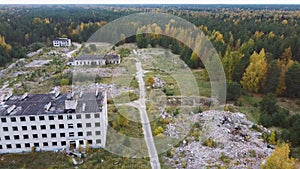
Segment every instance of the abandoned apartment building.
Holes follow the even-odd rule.
[[[80,55],[75,58],[76,59],[71,58],[67,64],[67,65],[78,66],[94,66],[92,65],[102,66],[110,64],[120,64],[121,62],[121,56],[118,54],[108,54],[104,55]]]
[[[2,97],[0,107],[0,153],[11,153],[30,152],[33,146],[43,151],[52,151],[59,150],[64,148],[75,149],[89,145],[90,147],[95,148],[105,147],[107,127],[107,115],[106,90],[100,91],[97,88],[96,92],[85,92],[62,94],[58,92],[51,94],[27,94],[16,96],[10,94]]]

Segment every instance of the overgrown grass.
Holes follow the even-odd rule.
[[[199,92],[200,96],[210,97],[211,95],[211,85],[209,81],[205,80],[202,76],[202,71],[204,70],[193,70],[193,74],[195,78],[198,85]]]
[[[246,115],[247,119],[255,123],[258,123],[259,121],[260,116],[261,112],[259,106],[259,102],[261,101],[261,97],[259,96],[243,95],[238,99],[237,104],[239,104],[239,105],[234,107],[235,111],[243,113]]]
[[[6,154],[0,155],[0,164],[1,168],[10,169],[23,168],[28,169],[39,168],[43,169],[52,168],[74,168],[74,165],[72,164],[71,157],[66,155],[62,153],[48,152],[36,152],[38,153],[14,154]]]
[[[112,80],[112,77],[101,77],[100,83],[107,84],[111,84]]]
[[[114,97],[113,101],[115,101],[113,102],[119,104],[122,103],[128,103],[136,100],[140,98],[139,97],[136,93],[130,92],[122,92],[121,94],[115,97]]]
[[[291,114],[300,114],[300,99],[291,99],[283,98],[279,98],[277,104],[283,108],[284,108],[290,111]]]
[[[57,168],[71,169],[75,167],[72,162],[71,157],[66,155],[62,153],[48,152],[38,152],[33,154],[29,153],[30,154],[8,154],[0,155],[1,160],[0,161],[1,168],[10,169],[22,168],[27,169],[33,169],[37,168],[44,169],[52,169]],[[76,166],[80,169],[87,169],[96,168],[103,169],[126,168],[137,169],[144,168],[146,169],[151,168],[149,158],[133,158],[123,157],[113,154],[109,152],[104,149],[91,149],[91,152],[87,154],[87,158],[83,158],[84,162],[83,164]]]
[[[108,107],[109,125],[118,132],[127,136],[131,136],[136,138],[141,137],[143,137],[142,124],[141,124],[138,110],[132,107],[124,106],[117,107],[113,105],[109,104]],[[128,112],[131,111],[133,112]]]
[[[152,70],[148,72],[145,75],[144,79],[145,83],[146,83],[150,76],[151,77],[157,77],[164,81],[165,85],[163,86],[166,88],[172,89],[173,91],[173,95],[176,96],[180,96],[181,94],[180,88],[179,87],[176,81],[173,76],[165,72],[162,72],[158,70]],[[149,95],[151,90],[148,88],[151,87],[152,86],[146,86],[148,87],[147,93],[149,97]]]
[[[151,167],[150,163],[148,158],[134,158],[122,157],[111,153],[103,149],[95,149],[93,153],[86,158],[86,162],[78,168],[83,169],[97,168],[102,169],[117,169],[122,168],[139,169],[141,168],[146,169],[150,169]]]

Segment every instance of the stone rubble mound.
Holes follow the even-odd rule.
[[[253,124],[251,121],[247,120],[245,115],[241,113],[235,113],[220,111],[214,111],[212,110],[197,114],[194,122],[199,122],[202,129],[202,135],[199,141],[192,140],[185,144],[180,144],[180,146],[172,150],[173,152],[173,158],[165,157],[166,163],[173,168],[203,168],[207,167],[214,168],[222,167],[238,169],[243,169],[247,168],[256,169],[260,168],[261,163],[263,163],[266,157],[272,153],[273,149],[269,148],[266,142],[265,144],[260,137],[262,133],[252,129]],[[176,124],[170,124],[169,128],[173,136],[175,136]],[[208,146],[203,143],[208,140],[214,142],[214,146]],[[261,129],[266,132],[270,132],[265,128]],[[183,142],[188,142],[184,140]]]

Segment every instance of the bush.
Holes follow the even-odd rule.
[[[272,116],[268,114],[264,113],[263,112],[260,116],[259,121],[263,126],[268,127],[272,126]]]
[[[251,149],[252,150],[249,150],[250,157],[256,157],[256,153],[255,150]]]
[[[280,135],[280,139],[284,141],[284,142],[288,142],[290,139],[291,135],[289,131],[285,129],[281,131]]]
[[[276,145],[276,135],[274,131],[273,130],[268,138],[268,143],[274,145]]]
[[[236,82],[228,82],[227,85],[227,100],[231,101],[235,101],[240,97],[242,93],[242,89],[240,84]]]
[[[252,127],[252,129],[258,131],[258,132],[262,132],[262,128],[257,125],[258,124],[253,124]]]
[[[288,115],[282,112],[275,112],[272,116],[272,123],[274,126],[278,126],[283,127],[285,124],[287,116]]]
[[[167,87],[165,87],[164,86],[163,91],[167,96],[173,96],[175,92],[174,93],[174,89],[171,89]]]
[[[230,158],[227,156],[222,152],[220,158],[221,161],[225,163],[230,163]]]
[[[159,134],[163,133],[164,130],[163,129],[160,125],[159,127],[157,127],[154,131],[154,135],[157,136]]]
[[[69,85],[69,79],[65,78],[62,78],[60,81],[60,85],[62,86],[67,85]]]
[[[129,100],[132,101],[138,100],[139,98],[135,93],[131,92],[129,92]]]
[[[31,154],[34,154],[36,151],[36,147],[34,146],[32,147],[31,148]]]
[[[215,141],[214,142],[211,138],[207,138],[209,139],[206,139],[203,143],[204,146],[213,147],[217,147],[217,145]]]
[[[170,158],[173,158],[174,155],[173,154],[171,151],[170,149],[169,152],[168,150],[166,156]]]
[[[180,113],[178,109],[176,109],[173,113],[173,114],[175,117]]]
[[[272,114],[273,114],[278,111],[278,107],[276,103],[276,96],[274,94],[270,93],[268,93],[268,94],[264,96],[262,100],[260,102],[260,107],[261,111],[267,113],[271,115]]]
[[[200,128],[200,123],[199,122],[195,122],[194,127],[196,128]]]

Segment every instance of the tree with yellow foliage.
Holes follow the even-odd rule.
[[[288,23],[288,22],[285,18],[282,22],[283,25],[287,25]]]
[[[36,17],[34,18],[33,19],[32,23],[33,25],[36,24],[41,24],[42,22],[41,18],[37,17]]]
[[[288,144],[282,144],[275,148],[274,152],[268,157],[267,158],[265,164],[262,164],[261,167],[263,169],[294,169],[299,168],[299,165],[295,159],[289,157],[290,150]]]
[[[269,31],[268,37],[269,39],[273,39],[275,36],[274,32],[272,30],[270,33]]]
[[[158,127],[154,130],[154,135],[156,136],[162,133],[163,133],[164,129],[160,126]]]
[[[268,138],[269,145],[270,144],[275,145],[276,143],[276,135],[274,131],[273,130]]]
[[[7,55],[11,50],[12,48],[12,46],[6,43],[5,38],[5,37],[0,35],[0,45],[5,51]]]
[[[256,31],[254,35],[255,38],[257,39],[261,39],[264,34],[262,31]]]
[[[223,38],[223,34],[218,31],[213,31],[212,36],[215,40],[217,42],[225,43]]]
[[[241,83],[244,89],[248,90],[250,92],[258,92],[264,80],[266,72],[267,72],[267,63],[264,49],[262,49],[259,54],[255,52],[250,56],[250,63],[248,67],[246,68],[245,73],[244,73],[242,78]]]
[[[278,61],[278,66],[279,66],[281,70],[278,83],[278,86],[276,90],[276,94],[281,96],[286,89],[285,78],[287,70],[293,65],[294,61],[292,60],[292,56],[291,47],[288,48],[286,48],[281,57]]]

